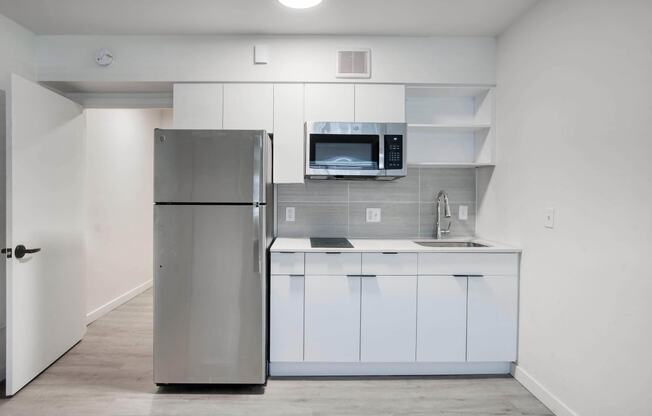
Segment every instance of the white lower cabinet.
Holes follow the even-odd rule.
[[[329,254],[316,252],[276,253],[272,254],[270,317],[270,370],[272,375],[364,375],[451,374],[505,374],[509,372],[509,363],[516,360],[518,305],[518,254],[460,253],[366,253],[346,252]]]
[[[270,294],[270,362],[298,362],[303,361],[304,329],[303,313],[304,303],[304,275],[274,275],[271,277]]]
[[[361,308],[361,362],[415,362],[416,333],[417,285],[417,276],[377,276],[371,277],[365,276],[361,279],[362,285]]]
[[[467,276],[454,276],[419,276],[418,281],[417,343],[417,361],[424,362],[464,362],[466,358],[466,332]]]
[[[467,361],[476,362],[490,362],[495,361],[508,362],[516,360],[517,346],[518,280],[517,276],[468,276],[468,311],[467,334]]]
[[[313,362],[358,362],[360,355],[360,277],[356,276],[336,275],[305,275],[305,320],[304,343],[304,361]]]

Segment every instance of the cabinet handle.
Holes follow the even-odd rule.
[[[352,277],[367,278],[373,278],[377,277],[377,275],[367,274],[366,275],[360,274],[350,274],[346,276],[348,277]]]
[[[399,253],[397,252],[382,252],[383,255],[396,255]]]
[[[303,274],[290,274],[289,277],[305,277],[305,275]]]
[[[453,277],[458,278],[469,277],[468,275],[464,275],[454,274]]]
[[[338,255],[342,253],[340,252],[325,252],[325,254],[330,255]]]
[[[484,275],[470,275],[467,277],[471,277],[480,278],[484,277]]]

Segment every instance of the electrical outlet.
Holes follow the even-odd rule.
[[[379,208],[367,208],[366,211],[366,222],[371,223],[377,223],[381,222],[381,209]]]
[[[468,206],[464,205],[460,205],[459,208],[458,216],[459,220],[467,220],[468,218]]]
[[[547,228],[553,229],[554,228],[554,224],[555,212],[554,208],[548,208],[545,210],[544,217],[544,226]]]
[[[295,207],[286,207],[285,214],[285,221],[288,222],[295,222]]]

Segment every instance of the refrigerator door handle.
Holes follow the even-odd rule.
[[[261,261],[261,257],[262,257],[260,252],[262,243],[261,238],[261,210],[259,204],[254,204],[253,209],[253,219],[254,229],[253,244],[254,266],[254,273],[260,273],[262,269]]]
[[[254,144],[253,161],[253,189],[252,202],[264,202],[264,194],[262,190],[265,184],[264,173],[264,167],[263,165],[264,161],[262,156],[263,150],[263,136],[256,136],[256,140]]]

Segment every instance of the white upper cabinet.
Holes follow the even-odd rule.
[[[518,286],[518,276],[490,276],[468,276],[468,311],[467,334],[467,361],[474,362],[485,362],[516,361],[517,347]]]
[[[405,87],[402,85],[355,84],[355,122],[383,122],[402,123],[406,121],[405,112]]]
[[[274,88],[272,84],[224,84],[224,129],[243,129],[254,130],[263,129],[270,133],[274,132]]]
[[[355,112],[354,106],[355,100],[355,89],[353,84],[305,84],[305,121],[354,122]]]
[[[274,90],[274,182],[278,184],[283,183],[304,183],[303,153],[304,149],[304,84],[275,84]]]
[[[173,124],[175,129],[223,129],[223,84],[175,84],[173,88]]]

